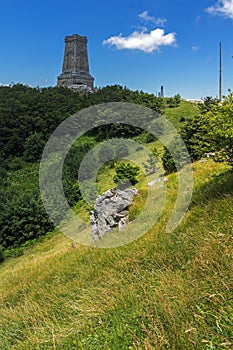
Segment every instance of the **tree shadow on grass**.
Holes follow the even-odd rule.
[[[209,203],[210,201],[222,198],[228,195],[233,196],[233,169],[230,169],[225,172],[217,175],[213,175],[210,181],[198,187],[195,191],[193,195],[190,207],[191,208],[201,203],[202,205]]]

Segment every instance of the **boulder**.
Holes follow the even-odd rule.
[[[92,239],[95,241],[99,240],[104,233],[108,231],[112,228],[118,226],[118,229],[121,230],[127,225],[128,213],[128,207],[132,204],[133,200],[133,196],[138,193],[138,189],[132,188],[134,189],[127,189],[123,190],[117,189],[111,189],[102,194],[97,197],[94,209],[90,214],[90,220],[92,228]]]

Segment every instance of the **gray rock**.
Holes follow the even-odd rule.
[[[121,189],[111,189],[102,194],[97,197],[96,202],[94,209],[90,214],[90,220],[92,228],[92,239],[95,241],[99,240],[105,232],[109,231],[112,228],[118,226],[119,231],[123,229],[127,225],[128,213],[128,207],[132,204],[133,200],[133,196],[138,193],[138,189],[132,188],[134,189],[119,190]]]

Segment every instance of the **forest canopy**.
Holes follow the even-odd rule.
[[[2,250],[12,247],[17,247],[27,241],[43,236],[47,232],[53,229],[53,225],[44,209],[39,190],[39,162],[45,145],[51,134],[62,121],[81,110],[97,104],[112,102],[126,102],[143,105],[163,115],[165,108],[174,108],[180,105],[180,96],[176,95],[172,98],[160,98],[142,91],[132,91],[128,88],[117,85],[109,86],[99,89],[94,93],[78,93],[64,87],[34,88],[19,84],[0,87],[0,238],[0,245]],[[200,106],[196,116],[180,122],[179,131],[193,161],[198,160],[210,152],[215,153],[215,160],[233,164],[233,95],[231,91],[222,103],[208,96]],[[154,136],[140,129],[121,124],[115,125],[114,124],[90,130],[80,141],[75,143],[66,158],[63,173],[63,188],[68,202],[72,206],[82,199],[77,178],[78,168],[86,153],[99,142],[106,138],[122,137],[131,138],[140,136],[143,143],[155,141]],[[168,173],[176,171],[174,162],[168,150],[164,149],[161,159],[164,169]],[[102,149],[98,157],[105,156],[106,150]],[[180,167],[184,165],[186,161],[182,157]],[[176,153],[177,144],[173,148]]]

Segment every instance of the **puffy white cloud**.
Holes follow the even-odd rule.
[[[229,18],[233,19],[233,0],[218,0],[218,2],[214,5],[207,8],[206,11],[207,12],[212,15],[222,15]]]
[[[150,16],[148,11],[145,11],[138,15],[138,16],[142,21],[146,22],[150,22],[157,25],[162,27],[166,24],[167,20],[166,18],[161,18],[159,17],[157,18],[153,16]]]
[[[114,46],[118,49],[126,49],[133,50],[137,49],[145,52],[150,53],[156,50],[159,50],[160,46],[168,46],[175,45],[176,41],[176,33],[172,32],[172,33],[165,34],[164,30],[158,28],[148,32],[150,33],[136,31],[127,37],[123,37],[121,33],[119,36],[113,36],[103,41],[103,45],[107,45]]]

